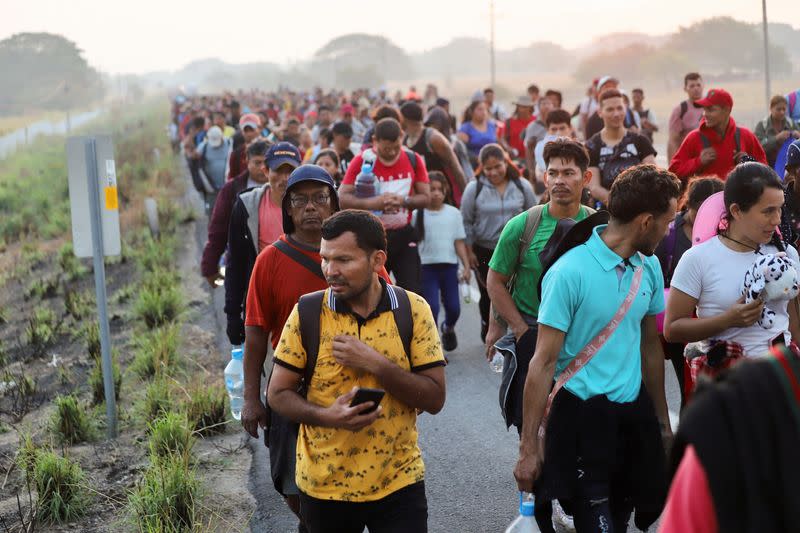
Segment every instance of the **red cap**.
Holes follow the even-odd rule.
[[[348,113],[353,114],[354,112],[354,107],[350,104],[344,104],[341,108],[341,112],[342,114],[346,114]]]
[[[732,95],[723,89],[710,89],[707,94],[706,97],[696,101],[695,105],[704,107],[715,106],[726,107],[732,109],[733,105]]]
[[[261,126],[261,121],[259,116],[253,113],[249,113],[241,116],[239,122],[240,129],[248,126],[258,130]]]

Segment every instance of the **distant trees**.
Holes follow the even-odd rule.
[[[605,51],[590,56],[581,61],[575,71],[575,77],[580,80],[588,80],[604,74],[611,73],[629,82],[658,79],[671,80],[681,79],[686,72],[694,70],[718,76],[740,76],[763,71],[763,41],[757,26],[735,20],[729,17],[716,17],[699,22],[687,27],[682,27],[662,46],[658,47],[641,44],[633,44],[611,51]],[[778,76],[790,74],[793,68],[785,47],[773,44],[770,49],[770,66],[772,74]]]
[[[60,109],[84,104],[101,97],[105,93],[101,75],[86,62],[80,49],[71,41],[61,36],[47,33],[18,33],[0,42],[0,114],[14,114],[23,113],[28,109]]]
[[[389,79],[399,80],[412,78],[415,73],[407,53],[385,37],[360,33],[342,35],[330,41],[318,50],[313,57],[310,70],[314,76],[320,77],[324,83],[345,88],[349,88],[381,85]]]

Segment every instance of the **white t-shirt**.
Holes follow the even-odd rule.
[[[756,253],[751,251],[745,252],[734,251],[721,242],[721,237],[714,237],[703,243],[693,247],[684,253],[675,269],[671,282],[672,287],[698,300],[697,307],[698,318],[707,318],[716,316],[728,310],[740,297],[745,274],[756,260]],[[777,302],[769,305],[776,315],[773,327],[769,330],[761,327],[758,323],[746,328],[731,328],[713,336],[718,340],[731,341],[741,344],[747,357],[759,357],[766,354],[772,340],[783,333],[786,333],[786,343],[790,340],[787,306],[788,302]],[[786,255],[799,266],[797,250],[789,245]],[[761,251],[765,254],[779,252],[773,245],[761,245]]]
[[[440,211],[425,209],[424,219],[425,237],[419,243],[419,253],[422,264],[458,264],[458,259],[455,249],[455,241],[466,238],[462,215],[458,209],[445,203]],[[415,210],[412,215],[412,223],[415,227],[419,210]]]

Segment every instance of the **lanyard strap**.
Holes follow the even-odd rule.
[[[555,396],[565,383],[586,365],[604,345],[619,325],[628,312],[638,292],[641,283],[643,272],[643,266],[636,268],[627,296],[609,323],[578,353],[561,373],[548,398],[544,414],[538,430],[539,439],[543,441],[548,416]]]

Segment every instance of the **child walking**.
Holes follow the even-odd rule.
[[[414,211],[412,222],[416,228],[419,240],[419,251],[422,267],[422,279],[423,295],[431,308],[434,319],[438,324],[440,301],[444,304],[445,318],[441,325],[443,349],[450,352],[457,347],[457,339],[454,328],[460,314],[459,280],[470,282],[470,268],[464,267],[459,278],[459,258],[463,265],[469,265],[469,259],[465,242],[466,235],[461,214],[458,209],[445,203],[450,192],[448,180],[443,173],[434,171],[429,173],[431,202],[429,208]]]

